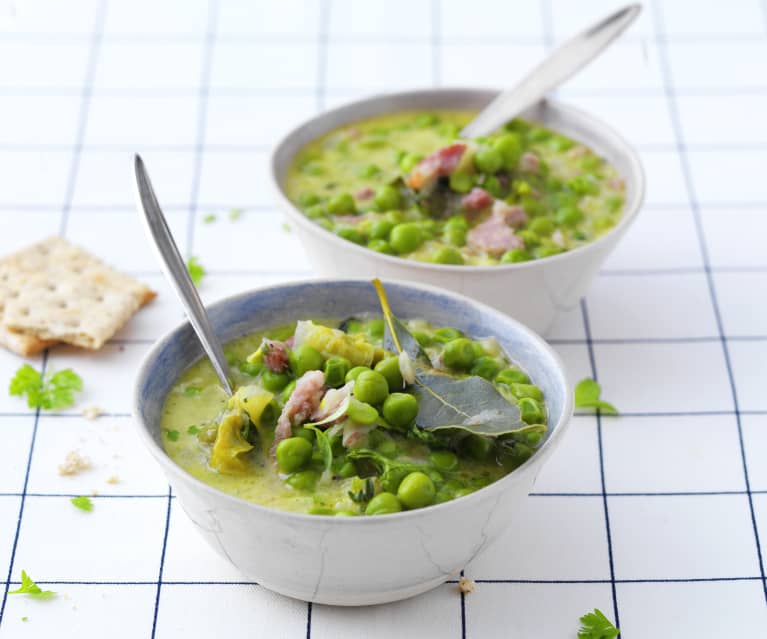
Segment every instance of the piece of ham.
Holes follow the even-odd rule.
[[[535,174],[539,173],[540,165],[540,159],[534,152],[525,152],[521,157],[519,163],[519,168],[524,172]]]
[[[284,439],[292,436],[292,426],[302,424],[312,416],[319,406],[325,392],[324,384],[325,380],[323,371],[313,370],[307,372],[297,380],[295,389],[291,394],[283,409],[276,426],[275,433],[274,446]]]
[[[261,347],[263,355],[263,360],[268,369],[274,372],[281,373],[285,371],[289,368],[288,347],[286,343],[276,340],[263,339]]]
[[[494,203],[494,199],[490,193],[483,189],[478,187],[473,187],[469,193],[462,198],[461,203],[462,207],[468,211],[473,212],[478,212],[487,208]]]
[[[514,228],[518,228],[528,222],[528,216],[522,207],[518,205],[511,205],[502,200],[494,200],[492,211],[492,215],[503,221],[503,223]]]
[[[467,147],[465,144],[455,143],[432,153],[417,164],[408,176],[406,182],[411,189],[420,190],[431,185],[437,178],[448,176],[456,169]]]
[[[336,412],[351,394],[354,386],[354,381],[350,381],[343,386],[337,389],[331,388],[326,392],[316,410],[312,413],[311,418],[313,422],[325,420]],[[323,424],[322,428],[329,426],[338,421],[345,419],[347,415],[343,414],[336,420],[327,422]]]
[[[471,229],[467,236],[467,242],[470,248],[481,250],[494,257],[499,257],[507,251],[513,248],[524,248],[524,241],[514,233],[513,229],[504,222],[499,216],[491,215],[488,219]]]
[[[363,201],[370,199],[374,196],[375,192],[372,188],[367,187],[360,190],[355,193],[355,199]]]
[[[343,216],[335,216],[334,220],[336,223],[348,226],[355,226],[359,224],[367,218],[363,215],[345,215]]]

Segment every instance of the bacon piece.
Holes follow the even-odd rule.
[[[539,172],[540,164],[540,159],[534,152],[526,152],[520,157],[519,166],[522,171],[529,173],[537,174]]]
[[[345,215],[341,216],[335,216],[334,221],[337,223],[342,224],[348,226],[355,226],[361,222],[366,219],[364,215]]]
[[[367,187],[360,190],[355,193],[355,199],[360,200],[367,200],[373,197],[375,192],[371,187]]]
[[[324,372],[316,370],[307,372],[297,380],[296,386],[285,405],[278,420],[275,432],[274,447],[282,440],[291,436],[291,429],[293,425],[299,425],[308,419],[317,409],[325,391],[324,384]]]
[[[522,207],[517,205],[511,205],[501,200],[496,200],[493,205],[492,211],[492,215],[503,221],[503,223],[514,228],[517,228],[525,224],[528,220],[528,216]]]
[[[443,148],[426,157],[418,164],[414,168],[407,178],[407,185],[412,189],[419,190],[433,183],[439,177],[449,176],[457,167],[466,148],[466,144],[456,143]]]
[[[263,339],[261,347],[264,363],[271,371],[279,373],[286,371],[289,367],[288,352],[288,347],[286,343],[276,340]]]
[[[490,193],[483,189],[475,186],[469,193],[462,198],[461,203],[464,208],[470,211],[475,212],[483,210],[493,204],[494,199]]]
[[[484,251],[493,257],[498,257],[508,250],[514,248],[524,248],[524,241],[518,236],[514,234],[514,232],[503,220],[496,216],[492,216],[470,230],[467,236],[467,242],[470,247]]]

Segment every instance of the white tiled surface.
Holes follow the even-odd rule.
[[[437,0],[355,2],[344,0],[246,1],[0,0],[0,254],[59,231],[152,285],[161,295],[96,356],[55,348],[46,359],[52,369],[73,366],[87,385],[78,409],[38,417],[21,402],[0,392],[0,588],[0,637],[188,637],[236,634],[257,637],[423,637],[552,639],[575,638],[578,617],[595,606],[620,623],[623,638],[725,639],[767,633],[763,556],[767,530],[767,181],[763,178],[767,163],[767,5],[761,0],[650,2],[627,36],[560,90],[562,98],[593,112],[622,132],[641,151],[649,182],[646,208],[608,262],[581,307],[562,316],[549,335],[573,379],[596,375],[622,417],[577,416],[506,535],[466,569],[478,589],[462,598],[452,583],[400,604],[349,610],[294,602],[250,584],[200,540],[135,435],[128,415],[133,374],[148,345],[181,317],[135,216],[129,169],[130,152],[143,151],[179,244],[186,255],[197,255],[210,272],[200,290],[206,302],[252,287],[310,276],[307,259],[272,204],[265,173],[269,146],[301,117],[371,91],[433,84],[509,85],[555,43],[617,4],[613,0],[524,2]],[[46,603],[4,594],[17,585],[22,568],[62,596]],[[95,467],[77,478],[61,478],[55,469],[72,448],[90,457]],[[69,496],[95,492],[95,510],[87,515],[69,505]],[[0,383],[7,383],[20,360],[0,352]],[[77,414],[91,402],[109,414],[92,423]],[[236,223],[226,217],[232,206],[246,211]],[[214,225],[201,222],[209,212],[219,216]]]

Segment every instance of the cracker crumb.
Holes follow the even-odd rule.
[[[475,588],[475,582],[472,580],[462,576],[459,580],[458,585],[460,592],[464,594],[468,594],[474,592]]]
[[[96,419],[104,413],[101,408],[95,405],[91,405],[86,407],[82,411],[82,415],[87,419],[92,420]]]
[[[81,472],[91,469],[91,463],[88,458],[80,454],[78,450],[72,450],[66,456],[64,462],[58,466],[58,471],[61,476],[71,476],[79,474]]]
[[[120,477],[116,474],[112,475],[106,479],[106,483],[111,484],[117,484],[121,482]]]
[[[99,494],[97,489],[91,489],[91,496],[98,496]]]

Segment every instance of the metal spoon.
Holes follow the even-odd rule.
[[[188,317],[225,391],[231,396],[232,390],[229,382],[230,370],[221,345],[213,330],[208,316],[177,247],[158,202],[144,163],[137,153],[134,159],[134,169],[137,187],[137,198],[139,207],[143,212],[146,226],[160,257],[164,273],[175,290],[185,309]]]
[[[592,60],[629,26],[641,12],[641,4],[631,4],[607,16],[561,45],[514,87],[500,94],[475,117],[459,134],[464,138],[472,138],[489,134],[537,102],[553,89],[569,78]]]

